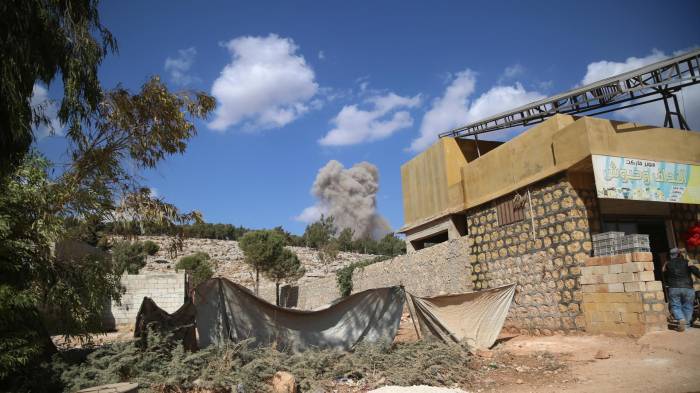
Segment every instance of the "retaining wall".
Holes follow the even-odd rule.
[[[360,269],[356,269],[353,275],[353,293],[368,289],[398,285],[403,285],[407,290],[418,296],[433,296],[445,294],[469,292],[474,290],[473,284],[470,278],[472,274],[471,267],[468,259],[469,249],[469,237],[462,237],[441,243],[385,261],[373,264]]]

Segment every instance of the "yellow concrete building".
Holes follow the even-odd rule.
[[[659,198],[649,205],[650,197],[630,195],[619,198],[608,198],[599,192],[597,197],[610,200],[602,202],[611,210],[620,209],[631,214],[636,210],[667,211],[670,203],[700,204],[700,133],[587,117],[576,117],[560,114],[522,133],[506,143],[467,139],[441,138],[429,148],[401,167],[405,224],[401,230],[413,244],[437,236],[450,238],[465,234],[465,216],[470,209],[493,201],[558,173],[565,173],[575,182],[586,182],[596,185],[592,160],[597,156],[618,157],[662,163],[689,164],[690,172],[684,201],[672,201]],[[620,204],[620,199],[630,203]]]
[[[526,334],[547,334],[580,331],[637,334],[664,328],[667,317],[661,267],[670,247],[684,247],[684,234],[693,223],[700,221],[700,133],[590,117],[555,115],[505,143],[444,137],[401,167],[405,224],[401,231],[405,234],[409,253],[439,243],[457,239],[468,248],[464,268],[471,272],[469,279],[476,291],[517,282],[516,298],[506,324],[507,329]],[[606,254],[613,241],[605,238],[612,232],[630,235],[616,240],[614,253]],[[637,234],[648,235],[648,244],[633,243],[642,238]],[[697,250],[689,249],[690,256],[697,258]]]

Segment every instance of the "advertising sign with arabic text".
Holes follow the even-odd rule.
[[[681,203],[700,204],[700,166],[662,161],[654,161],[625,157],[594,155],[592,157],[597,194],[599,198],[624,199]]]

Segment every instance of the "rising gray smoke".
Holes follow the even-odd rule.
[[[332,160],[319,170],[312,188],[312,194],[319,199],[318,208],[326,215],[332,216],[339,231],[346,228],[353,229],[355,238],[370,237],[374,239],[379,239],[391,231],[389,224],[376,210],[376,196],[379,186],[379,173],[376,166],[367,162],[361,162],[346,170],[339,161]]]

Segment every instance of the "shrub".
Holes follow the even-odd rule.
[[[148,334],[143,343],[136,341],[117,343],[98,349],[89,355],[83,364],[69,365],[57,359],[53,363],[53,367],[61,376],[67,391],[75,391],[81,388],[127,380],[139,383],[141,387],[160,392],[205,391],[229,391],[231,385],[246,392],[258,392],[269,391],[271,380],[275,372],[282,370],[291,372],[295,376],[301,391],[325,390],[324,385],[330,381],[345,377],[364,380],[370,385],[386,384],[407,386],[414,385],[451,386],[469,384],[472,380],[469,364],[471,357],[463,345],[447,345],[437,341],[422,341],[389,345],[361,343],[350,353],[333,350],[310,349],[300,354],[284,353],[267,346],[256,348],[251,346],[253,339],[217,346],[213,345],[193,353],[186,352],[180,344],[176,346],[156,332]]]
[[[143,243],[144,251],[145,251],[147,255],[152,256],[156,254],[160,249],[160,247],[154,242],[150,240],[148,240]]]
[[[207,253],[201,252],[197,252],[194,254],[181,258],[176,265],[176,269],[180,270],[184,270],[191,275],[192,283],[195,287],[202,282],[212,277],[213,273],[212,265],[210,261],[210,257]]]
[[[146,256],[143,243],[139,242],[135,242],[121,241],[114,244],[112,248],[112,259],[115,269],[118,274],[123,274],[125,271],[130,274],[138,274],[139,270],[146,265]]]
[[[372,264],[380,262],[390,258],[386,256],[378,256],[374,258],[351,263],[351,264],[336,271],[336,283],[341,296],[347,296],[351,294],[353,288],[352,279],[355,269],[362,268]]]

